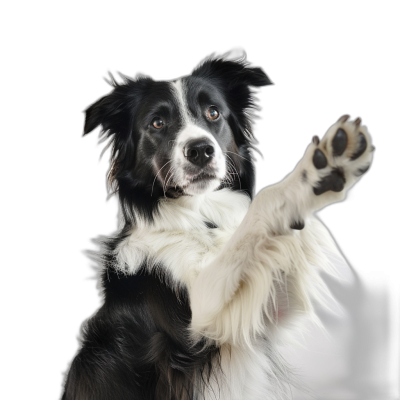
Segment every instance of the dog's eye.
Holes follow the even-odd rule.
[[[157,129],[161,129],[164,125],[164,123],[162,119],[158,117],[157,117],[153,119],[151,124],[152,124],[153,127]]]
[[[214,120],[218,119],[220,114],[217,108],[213,106],[214,107],[209,107],[207,111],[207,116],[210,120]]]

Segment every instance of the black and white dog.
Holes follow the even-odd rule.
[[[84,326],[81,349],[71,364],[62,400],[172,400],[199,399],[242,400],[275,399],[285,395],[285,386],[291,379],[275,345],[299,315],[313,315],[312,299],[324,290],[318,275],[318,268],[330,268],[326,250],[335,251],[333,243],[323,226],[313,216],[313,212],[329,204],[343,199],[347,191],[371,165],[373,147],[369,134],[359,118],[351,122],[348,116],[341,117],[320,140],[315,136],[292,173],[280,183],[264,189],[253,198],[254,176],[251,116],[255,106],[251,89],[272,83],[262,69],[250,66],[246,61],[212,57],[206,60],[189,75],[176,80],[157,82],[147,77],[127,78],[121,83],[112,80],[113,91],[86,109],[85,135],[99,126],[112,145],[109,181],[120,202],[120,231],[104,243],[102,281],[104,304]]]

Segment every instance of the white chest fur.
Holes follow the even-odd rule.
[[[250,202],[249,197],[242,193],[224,189],[219,191],[197,196],[186,196],[176,199],[165,199],[161,201],[159,212],[151,224],[139,218],[135,227],[130,234],[120,245],[117,250],[118,266],[126,273],[133,274],[145,262],[149,269],[156,268],[160,265],[167,269],[176,285],[183,283],[189,288],[201,269],[212,261],[235,231],[243,219],[248,209]],[[214,229],[208,229],[206,223],[211,223],[218,227]]]

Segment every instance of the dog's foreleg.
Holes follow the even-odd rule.
[[[348,116],[343,116],[330,128],[321,141],[315,137],[307,149],[304,156],[290,175],[280,183],[264,189],[255,197],[244,220],[221,252],[212,263],[201,271],[191,288],[192,326],[193,330],[220,343],[251,342],[251,337],[265,328],[265,319],[275,319],[271,312],[274,308],[276,284],[286,277],[295,278],[297,306],[305,310],[311,307],[307,292],[306,271],[310,263],[308,256],[310,252],[296,233],[307,225],[307,218],[315,211],[329,204],[343,199],[347,190],[365,173],[371,163],[373,147],[366,127],[360,125],[361,119],[348,123]]]

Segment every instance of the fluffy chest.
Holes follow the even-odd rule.
[[[146,265],[148,269],[162,268],[167,270],[175,284],[183,283],[189,287],[199,271],[213,260],[227,243],[239,225],[247,211],[250,202],[247,196],[227,190],[222,190],[205,196],[197,196],[171,200],[169,199],[160,204],[159,213],[151,224],[139,220],[137,225],[117,249],[117,255],[118,265],[131,275],[142,265]],[[216,228],[209,228],[211,223]]]
[[[177,284],[182,282],[189,286],[192,280],[204,266],[210,263],[221,250],[232,234],[232,232],[222,231],[218,229],[214,229],[209,232],[196,231],[190,232],[175,231],[161,232],[137,232],[131,236],[128,243],[120,254],[124,261],[129,267],[129,272],[134,273],[137,266],[144,262],[149,269],[158,268],[163,268],[168,270],[169,274]]]

